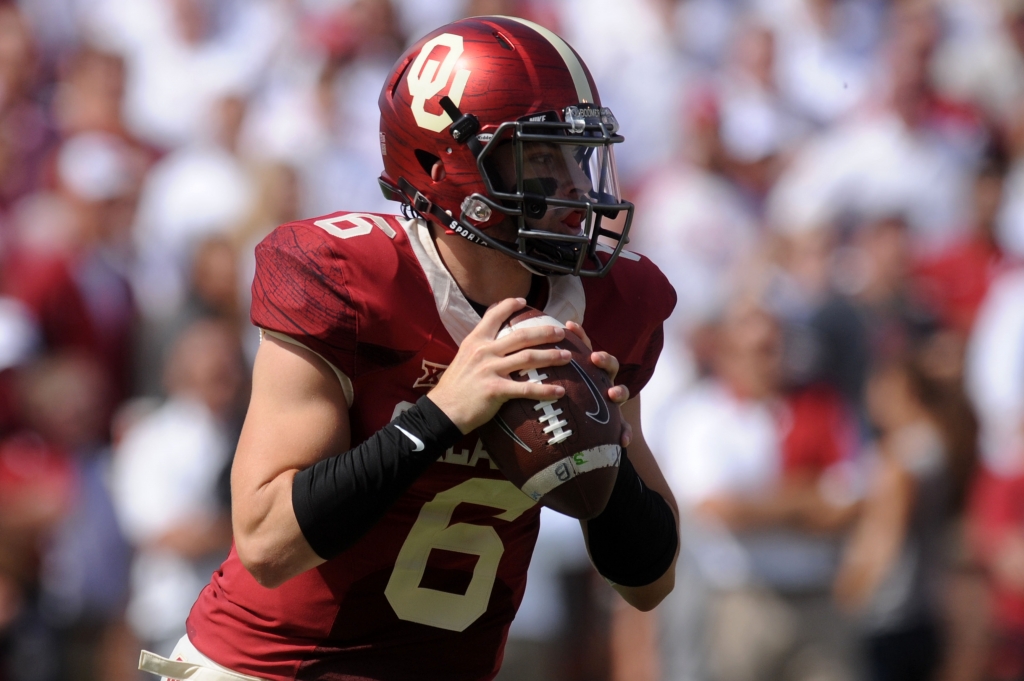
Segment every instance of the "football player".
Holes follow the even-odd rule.
[[[608,397],[621,405],[626,426],[616,486],[603,514],[581,525],[595,567],[632,606],[650,610],[672,589],[678,541],[675,502],[640,432],[639,392],[651,375],[662,344],[662,323],[675,305],[674,291],[651,261],[623,250],[634,208],[618,194],[612,148],[623,139],[580,57],[560,37],[531,22],[509,17],[477,17],[441,27],[418,42],[399,60],[380,93],[382,189],[402,204],[403,216],[342,212],[280,226],[258,246],[251,315],[263,336],[254,367],[252,396],[232,471],[234,547],[193,607],[184,636],[169,660],[144,652],[141,667],[168,677],[216,679],[491,680],[500,666],[506,634],[522,597],[539,523],[539,506],[499,473],[475,433],[508,399],[556,400],[563,388],[509,378],[521,370],[568,363],[567,351],[535,348],[575,333],[598,350],[591,359],[615,378]],[[566,326],[538,326],[495,339],[502,322],[528,302]],[[621,236],[601,224],[621,216]]]

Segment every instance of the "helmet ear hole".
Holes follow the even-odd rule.
[[[439,157],[431,153],[421,149],[415,149],[414,153],[425,174],[431,176],[435,164],[441,161]]]

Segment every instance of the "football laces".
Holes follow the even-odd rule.
[[[549,445],[557,445],[572,436],[572,430],[567,428],[569,422],[559,418],[564,410],[554,408],[555,399],[546,401],[539,401],[534,407],[534,411],[543,411],[537,420],[542,424],[546,424],[542,432],[551,436],[547,441]],[[535,369],[519,371],[521,376],[526,376],[530,383],[541,384],[548,376],[539,372]]]

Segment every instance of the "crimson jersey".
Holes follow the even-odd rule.
[[[275,681],[298,679],[360,680],[488,680],[497,672],[507,631],[523,595],[527,571],[539,527],[539,507],[501,475],[474,432],[439,458],[364,537],[342,554],[272,590],[260,586],[242,566],[234,549],[195,603],[186,625],[194,646],[216,662],[233,670]],[[348,399],[353,443],[364,441],[431,389],[479,318],[443,265],[423,221],[364,213],[339,213],[279,227],[258,246],[251,318],[264,332],[306,346],[333,366]],[[619,379],[635,396],[650,378],[662,345],[662,323],[674,307],[675,293],[659,270],[648,260],[626,252],[606,278],[550,277],[546,313],[562,321],[574,320],[585,327],[596,348],[611,352],[622,364]]]

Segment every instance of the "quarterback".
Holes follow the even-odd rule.
[[[476,17],[438,28],[414,45],[399,60],[379,95],[384,194],[402,204],[402,216],[343,212],[280,226],[258,246],[251,315],[263,338],[254,366],[252,396],[231,475],[234,546],[191,610],[186,635],[167,659],[144,651],[140,667],[168,678],[365,681],[492,680],[500,667],[506,634],[522,597],[539,523],[539,506],[499,473],[476,433],[508,399],[559,400],[562,387],[510,379],[517,372],[569,363],[567,351],[537,348],[575,333],[595,350],[591,359],[614,378],[608,395],[624,416],[623,451],[612,497],[599,517],[580,523],[595,567],[632,606],[648,611],[672,591],[678,543],[675,503],[640,430],[639,392],[651,376],[662,345],[662,324],[676,303],[674,291],[650,260],[623,250],[634,207],[619,196],[612,148],[623,140],[612,112],[602,106],[589,71],[570,46],[545,28],[511,17]],[[562,324],[535,326],[495,338],[503,321],[528,302]],[[620,217],[621,235],[601,223]]]

